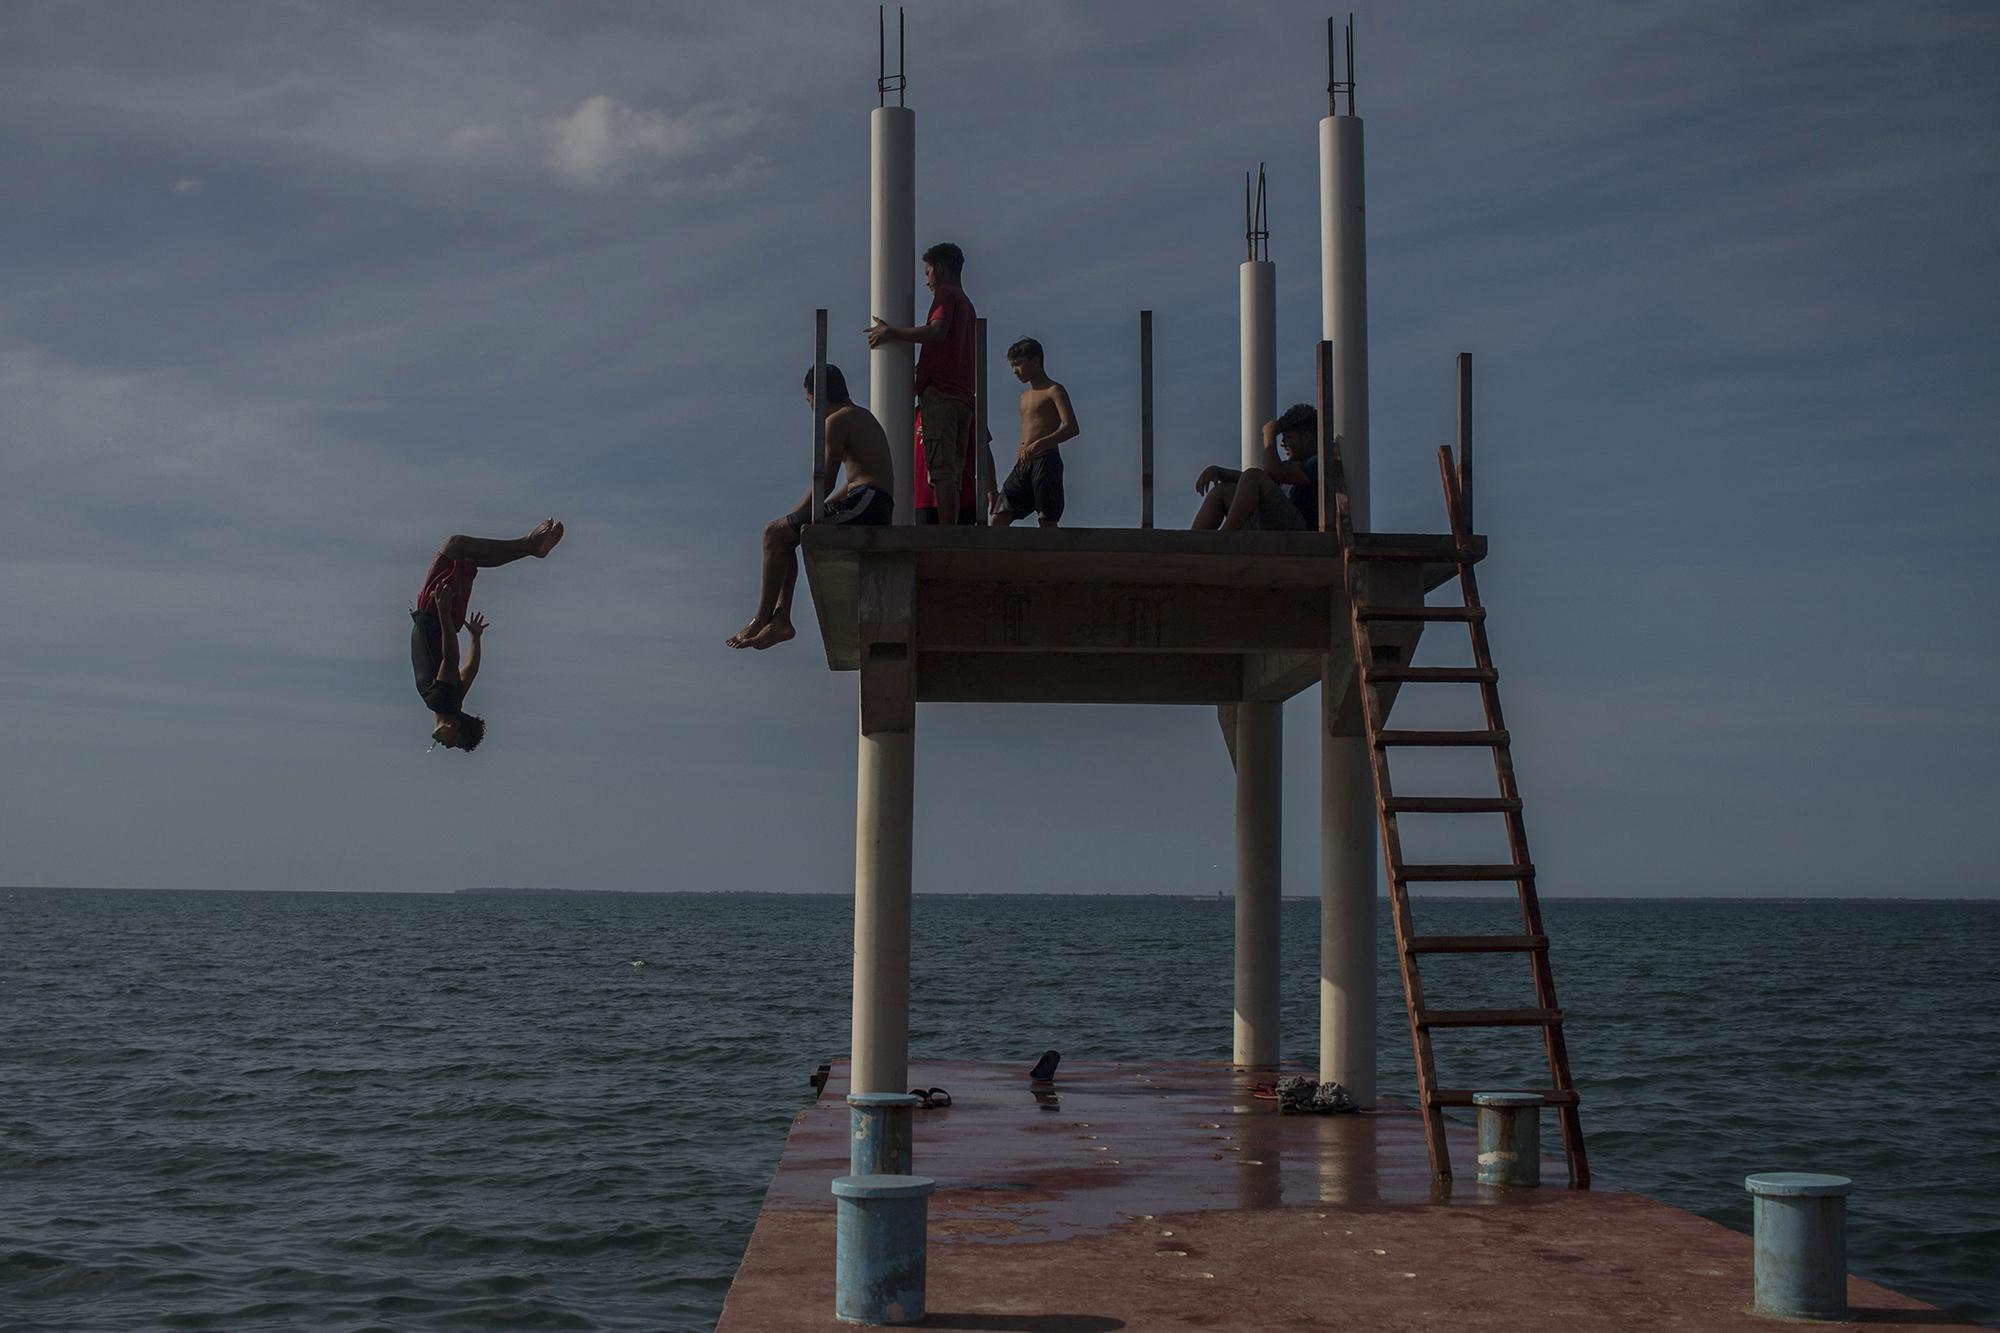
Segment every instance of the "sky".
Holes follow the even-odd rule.
[[[868,110],[876,104],[873,6],[326,2],[90,5],[10,0],[0,25],[0,530],[0,884],[428,891],[483,885],[848,892],[852,887],[855,676],[829,672],[806,607],[798,641],[759,655],[721,645],[754,608],[759,528],[804,489],[810,422],[799,392],[817,306],[831,309],[832,359],[866,386]],[[1479,524],[1493,544],[1480,573],[1544,895],[2000,896],[1994,847],[2000,384],[2000,10],[1988,4],[1512,4],[1465,0],[1359,13],[1358,110],[1366,122],[1374,520],[1380,530],[1442,530],[1433,450],[1453,433],[1453,354],[1475,354]],[[1136,311],[1155,310],[1160,523],[1186,522],[1200,466],[1237,456],[1236,308],[1243,172],[1267,164],[1283,402],[1306,398],[1318,318],[1317,119],[1325,113],[1324,11],[1286,3],[909,5],[909,104],[917,114],[919,245],[954,239],[996,346],[1033,334],[1074,399],[1083,436],[1067,447],[1070,525],[1131,526],[1138,516]],[[1232,877],[1233,782],[1211,709],[923,705],[918,722],[917,890],[1215,893]],[[483,573],[473,603],[492,620],[475,706],[491,727],[477,755],[435,751],[409,674],[406,607],[445,534],[515,535],[548,514],[569,525],[555,557]],[[1285,892],[1317,892],[1317,705],[1311,692],[1287,708]]]

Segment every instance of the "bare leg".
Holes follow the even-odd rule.
[[[954,485],[948,495],[940,492],[937,496],[937,505],[939,525],[947,527],[957,525],[959,509],[959,489]]]
[[[1193,530],[1214,530],[1221,525],[1237,488],[1234,482],[1222,482],[1212,487],[1204,496],[1200,507],[1191,525]]]
[[[1054,528],[1058,526],[1058,520],[1044,517],[1038,519],[1038,526],[1044,528]]]
[[[1010,526],[1016,521],[1016,517],[1009,506],[1003,502],[1000,508],[992,512],[989,522],[991,526],[1004,528]]]
[[[1247,523],[1265,497],[1276,485],[1267,473],[1260,469],[1253,468],[1243,471],[1228,504],[1227,514],[1220,527],[1225,531],[1239,530]]]
[[[552,519],[546,519],[526,535],[515,539],[494,539],[473,537],[461,534],[448,537],[441,552],[453,560],[467,560],[479,568],[498,567],[529,556],[545,557],[563,537],[564,525]]]
[[[746,647],[770,622],[781,604],[789,605],[790,579],[797,575],[793,556],[798,538],[784,518],[768,523],[763,534],[763,555],[760,599],[753,619],[740,631],[724,641],[727,645],[736,648]]]

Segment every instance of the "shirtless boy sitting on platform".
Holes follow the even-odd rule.
[[[564,524],[548,518],[518,539],[493,539],[456,535],[449,537],[433,558],[412,611],[411,651],[417,692],[433,713],[433,742],[470,753],[482,742],[486,728],[483,718],[464,712],[463,702],[479,671],[485,619],[477,613],[467,616],[471,587],[479,569],[497,567],[528,556],[546,557],[563,538]],[[458,637],[460,629],[470,630],[471,645],[461,668]]]
[[[1057,448],[1066,441],[1076,438],[1079,431],[1074,411],[1064,386],[1047,377],[1042,346],[1034,338],[1022,338],[1007,348],[1007,361],[1016,378],[1027,386],[1020,396],[1021,438],[1015,466],[1003,484],[989,522],[1002,528],[1031,513],[1038,514],[1041,527],[1056,527],[1065,507],[1063,460]]]
[[[826,497],[822,523],[839,526],[885,526],[893,519],[892,468],[884,431],[870,412],[852,403],[843,373],[832,364],[826,366],[827,413],[825,472],[829,485],[845,466],[846,483]],[[762,588],[756,615],[742,630],[724,641],[729,647],[764,650],[796,636],[790,616],[798,571],[797,554],[802,528],[811,522],[811,491],[792,512],[768,524],[764,530]],[[807,407],[813,406],[811,369],[804,376]]]

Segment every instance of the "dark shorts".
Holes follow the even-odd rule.
[[[1034,513],[1050,523],[1060,519],[1065,506],[1063,461],[1057,450],[1048,450],[1016,465],[1001,487],[1002,501],[1015,519]]]
[[[417,691],[427,706],[437,713],[448,715],[461,712],[464,693],[463,688],[439,683],[436,678],[442,663],[442,625],[435,610],[412,610],[411,655]]]
[[[886,526],[892,522],[894,498],[887,492],[872,486],[863,486],[850,491],[844,496],[826,502],[822,522],[829,526]],[[785,521],[796,532],[811,523],[809,502],[786,516]]]

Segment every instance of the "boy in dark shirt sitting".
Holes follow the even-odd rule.
[[[1194,488],[1204,498],[1191,527],[1198,530],[1238,530],[1313,531],[1319,528],[1317,412],[1310,404],[1295,404],[1263,427],[1263,467],[1239,471],[1219,466],[1205,467]]]

